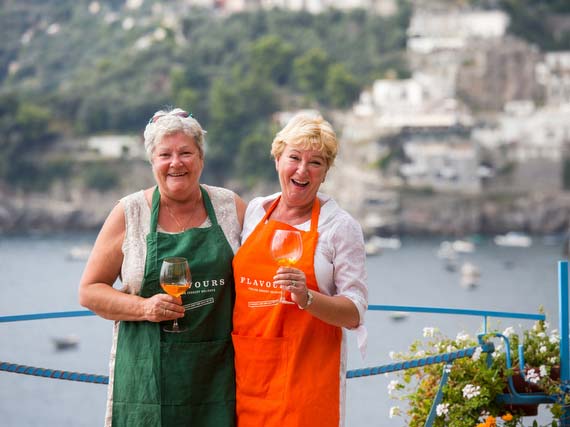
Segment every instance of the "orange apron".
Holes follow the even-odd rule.
[[[296,304],[278,304],[281,289],[271,281],[278,268],[269,251],[272,233],[276,229],[297,229],[287,224],[268,219],[279,201],[279,196],[235,256],[233,262],[236,293],[236,299],[233,317],[233,340],[235,351],[237,422],[238,427],[331,427],[339,425],[340,373],[340,353],[342,333],[340,328],[328,324],[299,309]],[[318,291],[317,283],[313,265],[318,236],[318,223],[320,204],[316,198],[312,211],[310,232],[301,231],[303,242],[303,254],[295,267],[304,271],[309,289]]]

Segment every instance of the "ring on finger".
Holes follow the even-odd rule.
[[[296,287],[296,283],[295,280],[291,280],[290,285],[292,287]]]

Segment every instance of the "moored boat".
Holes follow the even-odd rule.
[[[532,238],[524,233],[518,232],[509,232],[503,235],[497,235],[494,239],[494,243],[499,246],[518,247],[530,247],[532,244]]]

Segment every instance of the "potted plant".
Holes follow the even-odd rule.
[[[522,377],[518,369],[519,363],[518,344],[523,344],[524,372],[523,388],[517,392],[539,392],[555,396],[560,394],[560,380],[554,375],[559,364],[559,335],[556,330],[548,331],[549,325],[544,321],[537,321],[530,329],[524,330],[521,340],[512,327],[508,327],[500,335],[497,330],[482,337],[483,342],[492,341],[496,347],[493,353],[483,353],[478,339],[461,332],[454,338],[447,337],[436,328],[426,327],[423,331],[423,338],[412,343],[406,353],[390,353],[393,360],[406,361],[444,353],[448,353],[471,347],[478,347],[471,357],[461,358],[444,367],[441,363],[413,368],[397,372],[396,378],[389,383],[388,392],[392,398],[403,401],[402,405],[392,406],[389,417],[403,416],[408,427],[424,427],[440,384],[444,368],[449,379],[442,389],[442,395],[433,423],[433,427],[465,427],[522,426],[526,408],[503,404],[498,401],[497,397],[509,392],[506,381],[510,375]],[[559,398],[550,405],[553,420],[546,425],[556,427],[562,412],[562,403]],[[507,369],[507,349],[513,366]],[[510,340],[509,350],[504,344]]]

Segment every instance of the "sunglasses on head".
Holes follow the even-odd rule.
[[[180,112],[172,113],[166,113],[156,114],[152,117],[150,119],[148,123],[151,124],[151,123],[155,123],[161,118],[170,115],[176,116],[184,118],[191,117],[193,117],[192,114],[185,111],[178,111]]]

